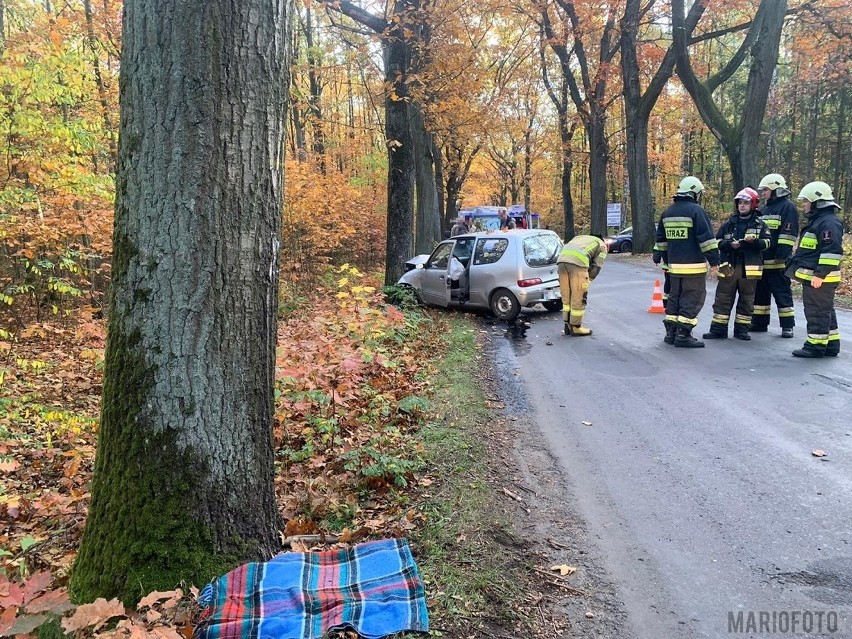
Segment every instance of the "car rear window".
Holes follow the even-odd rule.
[[[562,243],[558,236],[552,233],[544,233],[523,238],[523,251],[526,262],[530,266],[545,266],[555,264],[558,258]]]
[[[485,264],[489,264],[497,262],[507,250],[508,246],[508,240],[504,238],[482,238],[477,243],[474,255],[474,265]]]

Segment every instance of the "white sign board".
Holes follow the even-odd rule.
[[[621,227],[621,203],[607,203],[607,226],[619,228]]]

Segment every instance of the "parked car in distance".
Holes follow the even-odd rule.
[[[620,231],[614,235],[605,237],[604,240],[606,244],[608,253],[619,252],[621,253],[632,252],[633,246],[633,240],[632,225]]]
[[[439,243],[430,255],[419,255],[406,262],[406,271],[397,283],[401,286],[411,288],[423,304],[444,307],[460,307],[489,310],[497,319],[514,321],[524,307],[532,307],[541,302],[548,311],[560,311],[562,307],[557,270],[557,261],[563,243],[554,231],[535,229],[516,229],[507,231],[476,232],[457,236]],[[464,270],[458,279],[450,278],[454,257],[460,262]],[[459,298],[469,282],[468,300]]]

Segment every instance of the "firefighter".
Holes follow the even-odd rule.
[[[803,303],[807,326],[807,338],[802,348],[792,351],[795,357],[810,358],[835,357],[840,352],[840,338],[834,304],[835,292],[841,280],[841,268],[843,227],[835,212],[839,207],[833,197],[831,187],[824,182],[816,181],[805,185],[797,198],[804,201],[805,226],[800,232],[797,249],[787,270],[787,275],[802,283]]]
[[[672,204],[663,213],[656,231],[656,245],[668,265],[671,282],[671,291],[667,302],[664,323],[666,330],[665,343],[688,348],[704,347],[704,343],[691,335],[692,331],[697,324],[697,317],[706,299],[706,277],[709,268],[712,275],[718,270],[720,258],[717,242],[707,213],[699,204],[704,188],[700,180],[692,175],[681,180]]]
[[[592,330],[582,326],[587,300],[587,294],[590,283],[599,274],[607,255],[606,243],[596,236],[578,235],[564,245],[557,262],[560,289],[563,305],[564,335],[585,336],[592,334]]]
[[[758,214],[759,194],[751,188],[744,188],[734,197],[736,211],[720,228],[716,235],[721,257],[710,331],[703,335],[703,339],[724,339],[728,337],[728,326],[731,312],[736,299],[736,313],[734,323],[734,337],[741,340],[750,340],[749,329],[752,319],[756,287],[763,273],[763,251],[770,247],[771,237],[769,229]]]
[[[782,338],[794,338],[795,317],[790,278],[785,275],[786,262],[792,254],[799,230],[799,216],[796,206],[790,199],[790,192],[783,177],[773,173],[765,176],[760,182],[758,188],[765,199],[765,205],[760,216],[769,228],[771,236],[770,248],[764,254],[764,268],[762,277],[757,283],[751,329],[752,332],[767,332],[770,320],[771,298],[774,298],[778,311]]]

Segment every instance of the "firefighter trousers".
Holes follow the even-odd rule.
[[[713,315],[710,331],[722,335],[727,335],[730,316],[736,300],[736,312],[734,326],[735,334],[748,331],[751,324],[754,307],[755,291],[759,280],[755,278],[751,279],[746,278],[743,265],[736,265],[729,276],[723,277],[719,276],[713,307]]]
[[[665,322],[671,322],[680,327],[691,330],[697,325],[697,317],[706,300],[706,291],[705,274],[697,276],[684,276],[670,275],[671,289],[666,305]]]
[[[781,328],[793,328],[795,324],[795,316],[790,278],[786,275],[783,269],[764,268],[763,276],[758,281],[754,299],[754,309],[752,317],[752,328],[764,329],[768,327],[770,321],[771,305],[771,298],[774,298],[778,311]]]
[[[807,337],[804,348],[835,356],[840,351],[840,337],[834,303],[835,294],[837,283],[824,283],[817,290],[807,283],[802,283],[803,303],[807,326]]]
[[[587,294],[590,282],[588,268],[570,263],[559,263],[557,268],[559,279],[560,290],[563,306],[563,315],[564,321],[572,326],[578,327],[582,325],[587,302]]]

